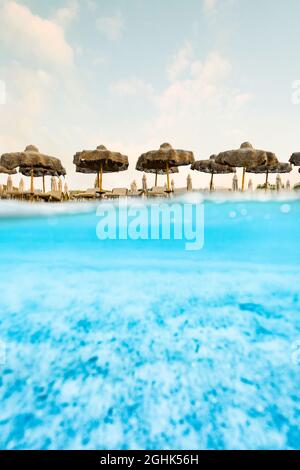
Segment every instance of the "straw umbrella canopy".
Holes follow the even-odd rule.
[[[275,165],[269,169],[269,173],[275,173],[279,174],[290,173],[292,170],[292,166],[288,163],[282,163],[280,162],[276,165]]]
[[[108,173],[126,171],[129,165],[128,157],[118,152],[108,150],[104,145],[100,145],[94,150],[84,150],[75,154],[74,157],[73,162],[76,166],[76,172],[91,174],[97,174],[98,180],[98,185],[99,193],[103,193],[102,180],[103,173]]]
[[[300,152],[296,152],[298,153],[293,153],[289,160],[289,162],[295,166],[300,166]]]
[[[292,166],[288,163],[283,163],[277,162],[277,163],[262,165],[255,168],[250,168],[246,170],[249,173],[262,174],[266,174],[265,188],[267,189],[268,181],[269,174],[273,174],[275,173],[279,174],[288,173],[292,171]],[[269,161],[270,163],[270,158]]]
[[[210,184],[210,191],[214,190],[213,189],[213,179],[215,174],[227,174],[234,173],[237,171],[231,166],[218,163],[215,162],[216,155],[212,155],[209,160],[200,160],[195,162],[191,167],[192,170],[195,170],[201,172],[206,173],[211,175]]]
[[[163,171],[167,176],[167,187],[166,192],[171,192],[170,184],[170,180],[169,176],[172,168],[189,165],[195,162],[193,152],[189,151],[173,149],[169,143],[163,143],[159,149],[150,151],[143,154],[139,157],[136,167],[137,170],[142,171],[150,170],[159,171]]]
[[[216,161],[218,163],[228,165],[234,167],[238,167],[243,168],[242,191],[244,191],[245,183],[245,173],[247,168],[253,168],[262,165],[266,164],[268,160],[268,154],[274,156],[276,160],[277,160],[274,154],[261,150],[257,150],[248,142],[246,142],[241,145],[239,149],[222,152],[217,156]]]
[[[31,180],[30,188],[30,192],[34,194],[34,177],[43,177],[43,189],[45,193],[45,175],[58,176],[65,176],[66,172],[61,163],[60,159],[40,153],[37,147],[30,145],[22,152],[8,153],[1,155],[1,164],[10,169],[15,169],[19,166],[19,172],[25,176],[30,176]]]
[[[289,160],[290,163],[295,166],[300,166],[300,152],[295,152],[297,153],[293,153]],[[299,172],[300,174],[300,169],[298,170]],[[289,183],[290,185],[290,182]]]
[[[3,174],[12,175],[17,173],[17,171],[13,169],[14,170],[11,170],[0,164],[0,173]]]

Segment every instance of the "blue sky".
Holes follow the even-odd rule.
[[[19,150],[31,143],[39,146],[40,150],[60,157],[68,170],[68,180],[71,186],[91,186],[93,177],[75,174],[71,159],[76,151],[101,144],[128,154],[131,166],[129,173],[105,177],[106,186],[123,186],[143,176],[134,171],[135,162],[141,152],[157,147],[167,140],[174,146],[193,150],[197,159],[207,157],[222,150],[238,147],[242,141],[249,140],[257,147],[274,151],[282,161],[287,161],[291,153],[300,149],[299,127],[300,123],[300,105],[292,103],[292,84],[300,78],[300,32],[299,28],[300,4],[297,0],[146,0],[0,0],[0,80],[6,84],[6,99],[0,106],[0,152]],[[207,176],[193,173],[194,186],[207,183]],[[183,184],[189,170],[183,169],[175,177],[177,186]],[[223,182],[229,182],[231,177],[221,177]],[[294,170],[292,180],[298,176]]]

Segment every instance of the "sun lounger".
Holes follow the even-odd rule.
[[[81,200],[88,199],[96,199],[96,193],[94,192],[77,192],[79,193],[74,192],[76,193],[71,193],[71,199],[79,199],[77,200],[83,199]]]
[[[55,202],[61,202],[62,198],[62,193],[58,191],[50,191],[44,195],[44,197],[48,198],[48,201]],[[42,198],[43,196],[39,195],[37,196]]]
[[[175,189],[173,194],[176,196],[176,195],[178,196],[179,195],[183,195],[189,192],[192,192],[193,190],[192,191],[188,191],[187,188],[177,188]]]
[[[114,188],[112,191],[110,196],[109,197],[113,198],[126,197],[128,193],[128,189],[126,188]]]
[[[148,191],[147,196],[150,197],[166,197],[168,193],[166,192],[164,187],[160,187],[156,186],[157,187],[154,187],[149,190]]]
[[[143,192],[142,190],[140,191],[134,191],[128,190],[127,196],[130,197],[141,197]]]

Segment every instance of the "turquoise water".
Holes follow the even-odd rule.
[[[97,218],[94,210],[79,214],[57,215],[49,209],[41,216],[30,216],[30,207],[24,205],[20,213],[27,217],[12,216],[5,206],[0,223],[0,342],[0,448],[5,449],[190,449],[300,449],[300,411],[299,402],[300,360],[295,353],[295,343],[300,340],[300,245],[299,241],[300,201],[256,201],[204,202],[205,242],[202,251],[185,251],[183,240],[112,240],[100,241],[96,235]]]

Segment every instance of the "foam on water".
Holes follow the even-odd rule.
[[[54,213],[34,218],[5,217],[1,222],[0,285],[1,294],[0,339],[5,345],[5,361],[0,362],[0,447],[7,449],[135,448],[196,449],[295,449],[300,447],[299,428],[299,394],[300,362],[293,360],[293,344],[300,339],[300,255],[299,238],[300,204],[297,200],[255,202],[257,201],[205,201],[205,245],[200,252],[185,252],[182,241],[134,241],[98,240],[96,236],[97,218],[93,210],[70,216]]]

